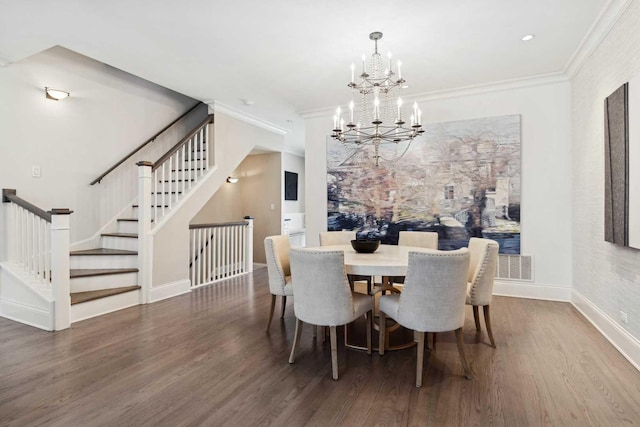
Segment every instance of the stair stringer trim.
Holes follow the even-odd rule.
[[[114,216],[108,221],[92,236],[86,239],[70,244],[70,250],[73,251],[91,249],[101,247],[101,234],[117,230],[117,220],[123,217],[127,212],[131,212],[132,205],[138,203],[138,198],[136,197]]]
[[[14,266],[7,262],[2,262],[0,265],[0,316],[15,321],[48,331],[54,330],[55,323],[54,318],[54,302],[50,289],[40,289],[41,287],[25,278]]]

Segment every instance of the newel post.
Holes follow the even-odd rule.
[[[244,218],[248,223],[247,229],[245,235],[245,271],[248,272],[253,272],[253,245],[254,223],[254,218],[251,216],[245,216]]]
[[[138,276],[138,283],[141,288],[141,303],[145,304],[150,302],[150,293],[152,282],[152,270],[153,266],[151,253],[152,249],[151,222],[152,217],[151,208],[151,191],[152,187],[151,184],[153,163],[144,161],[137,162],[138,170],[138,263],[139,267]]]
[[[70,313],[71,309],[70,288],[70,215],[73,211],[66,209],[53,209],[49,212],[51,216],[50,240],[51,260],[51,276],[54,304],[54,330],[62,330],[70,327]]]

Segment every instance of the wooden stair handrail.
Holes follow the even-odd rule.
[[[189,225],[189,229],[214,228],[219,228],[229,226],[235,226],[239,225],[248,226],[250,222],[246,221],[239,221],[237,222],[218,223],[200,224],[191,224]]]
[[[156,170],[159,167],[177,151],[206,125],[214,122],[214,114],[209,114],[207,118],[199,124],[188,134],[168,151],[159,159],[155,162],[152,168],[152,172]]]
[[[51,213],[48,212],[36,206],[17,196],[15,189],[2,189],[2,202],[5,203],[12,202],[39,217],[50,223],[52,220]]]
[[[110,173],[136,153],[147,145],[155,140],[159,136],[170,128],[175,124],[194,110],[198,107],[203,103],[199,101],[192,107],[186,112],[173,121],[158,132],[148,140],[136,148],[125,156],[97,178],[90,183],[91,186],[97,183],[100,183],[102,179]]]

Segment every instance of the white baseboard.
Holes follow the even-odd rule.
[[[6,299],[2,299],[0,302],[0,316],[8,319],[34,327],[48,331],[52,331],[54,328],[54,314],[53,303],[50,303],[50,307],[48,311],[41,308]]]
[[[575,308],[582,313],[611,344],[637,369],[640,370],[640,341],[620,326],[609,316],[576,290],[573,290],[571,301]]]
[[[187,293],[191,291],[191,283],[190,279],[186,279],[161,285],[152,286],[150,292],[150,302],[152,303]]]
[[[493,295],[502,296],[553,301],[571,302],[571,288],[567,287],[549,286],[525,282],[495,280],[494,283]]]
[[[134,306],[139,305],[140,295],[141,291],[137,290],[111,296],[81,303],[72,305],[71,307],[70,320],[73,323],[113,312]]]

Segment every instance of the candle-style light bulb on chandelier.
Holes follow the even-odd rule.
[[[397,160],[405,154],[412,140],[423,133],[422,124],[422,113],[417,104],[413,102],[413,109],[407,121],[401,94],[406,82],[402,77],[401,62],[397,60],[397,73],[393,70],[391,52],[385,60],[378,51],[378,41],[384,35],[380,32],[373,32],[368,37],[375,42],[375,48],[368,65],[364,53],[362,57],[362,72],[359,76],[359,82],[356,82],[355,65],[351,64],[351,79],[348,87],[353,90],[346,124],[341,108],[338,106],[334,120],[332,137],[346,144],[364,145],[373,146],[376,167],[381,160],[392,162]],[[359,112],[354,111],[356,108],[355,99],[360,94]],[[400,142],[406,142],[406,146],[398,153]]]

